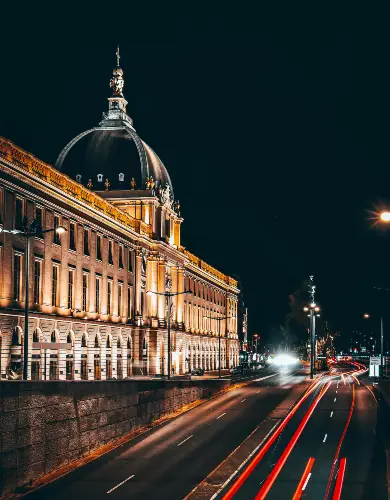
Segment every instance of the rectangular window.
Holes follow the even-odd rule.
[[[69,249],[75,251],[76,251],[76,225],[74,222],[70,222],[69,229]]]
[[[108,242],[108,262],[109,264],[113,264],[113,242],[114,241],[110,240]]]
[[[118,316],[122,316],[122,290],[123,286],[124,285],[120,284],[118,286]]]
[[[59,245],[60,245],[60,236],[57,232],[56,230],[60,225],[60,217],[56,215],[54,216],[53,227],[54,230],[53,235],[53,243]]]
[[[133,264],[132,260],[133,258],[133,254],[132,250],[129,249],[128,252],[128,257],[127,268],[128,272],[132,272],[133,270]]]
[[[39,304],[40,302],[41,290],[41,276],[42,262],[39,260],[35,260],[34,263],[34,304]]]
[[[22,288],[21,290],[22,277],[21,272],[22,274],[22,256],[19,254],[15,254],[14,257],[14,299],[15,301],[19,301],[21,300]]]
[[[107,314],[109,315],[111,314],[112,306],[112,281],[109,280],[108,282],[107,295]]]
[[[75,272],[73,269],[69,269],[68,276],[68,309],[74,309],[74,276]]]
[[[43,228],[43,209],[40,207],[36,206],[35,210],[35,214],[36,228],[37,232],[41,231]]]
[[[128,287],[127,294],[127,315],[128,319],[131,319],[132,317],[132,298],[131,287]]]
[[[98,235],[97,236],[97,257],[96,255],[97,260],[102,260],[102,236]]]
[[[97,313],[100,313],[100,298],[101,282],[101,278],[99,277],[96,278],[95,298],[95,309]]]
[[[52,306],[58,306],[58,293],[59,279],[58,281],[59,275],[59,266],[57,265],[53,265],[52,274]]]
[[[89,231],[90,230],[86,229],[84,231],[84,255],[88,256],[90,255],[89,246]]]
[[[120,244],[119,247],[119,268],[122,269],[124,268],[123,261],[123,248]]]
[[[17,229],[21,229],[23,224],[24,208],[24,202],[25,201],[20,198],[16,198],[15,203],[15,228]]]
[[[88,274],[84,273],[83,275],[82,288],[82,310],[84,311],[88,311],[87,307],[88,295]]]
[[[3,225],[3,203],[4,197],[3,192],[3,188],[0,187],[0,226]]]

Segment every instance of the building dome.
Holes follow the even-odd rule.
[[[113,90],[113,95],[109,99],[109,109],[107,113],[103,113],[103,118],[99,125],[78,135],[67,144],[58,157],[55,166],[61,171],[91,189],[100,191],[106,189],[106,179],[108,179],[110,190],[123,190],[130,189],[133,177],[138,189],[146,189],[150,178],[153,177],[153,185],[156,189],[160,186],[164,189],[168,184],[173,198],[173,187],[167,170],[158,156],[137,134],[133,126],[133,122],[126,112],[127,102],[123,96],[122,92],[124,84],[123,71],[119,64],[119,56],[117,52],[117,66],[114,70],[110,85]]]

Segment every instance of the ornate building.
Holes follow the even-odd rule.
[[[61,152],[54,168],[19,148],[8,140],[0,138],[0,370],[3,380],[11,371],[20,373],[23,357],[25,274],[25,238],[2,231],[22,227],[26,217],[44,230],[63,226],[67,231],[62,235],[52,232],[32,237],[29,267],[30,284],[29,323],[29,379],[87,380],[130,377],[139,374],[167,373],[168,350],[167,341],[167,317],[171,318],[172,371],[182,374],[199,367],[209,370],[218,368],[218,334],[222,336],[221,367],[232,367],[238,363],[240,345],[237,334],[237,282],[206,263],[181,246],[180,231],[183,220],[168,172],[156,153],[138,136],[126,111],[127,103],[123,95],[124,79],[117,52],[117,63],[110,84],[113,91],[107,112],[98,126],[78,135]],[[168,291],[180,294],[173,297],[169,313],[164,294]],[[214,319],[226,317],[226,322]],[[44,349],[36,345],[46,343]]]

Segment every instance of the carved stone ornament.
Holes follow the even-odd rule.
[[[122,93],[124,85],[123,72],[122,68],[118,67],[113,70],[113,75],[110,81],[110,86],[113,90],[113,96],[116,96],[123,97],[123,93]]]
[[[122,173],[120,173],[119,176],[119,182],[124,182],[125,175]]]
[[[135,190],[136,186],[136,182],[134,177],[132,177],[131,182],[131,189],[134,190]]]
[[[171,207],[173,202],[172,198],[169,184],[168,184],[162,189],[161,198],[161,203],[162,203],[170,207]]]
[[[172,282],[171,278],[167,276],[166,279],[166,284],[165,282],[166,288],[167,291],[171,290],[172,286]]]

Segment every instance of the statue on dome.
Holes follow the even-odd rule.
[[[108,178],[106,178],[105,183],[105,191],[108,191],[110,186],[110,182],[109,182]]]
[[[117,65],[115,69],[114,67],[113,74],[113,75],[110,81],[110,86],[113,90],[113,96],[116,96],[123,97],[123,93],[122,93],[124,85],[123,72],[122,68],[119,65],[120,56],[119,53],[119,46],[118,46],[116,54],[117,58]]]
[[[148,177],[147,176],[145,184],[145,187],[148,191],[150,188],[150,178]]]
[[[174,202],[174,209],[178,216],[179,215],[180,217],[180,201],[178,200]]]
[[[163,189],[162,191],[162,187],[160,183],[158,186],[157,192],[160,199],[161,200]]]
[[[170,206],[172,205],[171,193],[169,184],[166,184],[162,191],[161,197],[161,201],[162,203],[167,205]]]
[[[136,188],[136,182],[134,177],[132,177],[131,182],[131,190],[135,190]]]
[[[87,184],[87,188],[91,190],[93,187],[92,179],[89,179]]]
[[[153,176],[150,176],[149,181],[150,185],[150,189],[153,190],[154,190],[155,184],[156,184],[154,179]]]

